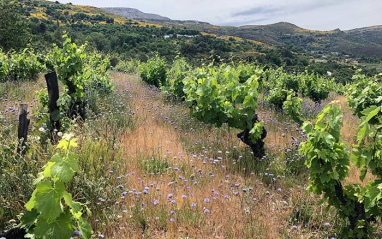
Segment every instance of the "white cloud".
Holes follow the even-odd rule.
[[[236,25],[265,24],[274,23],[282,21],[290,22],[304,28],[323,30],[328,30],[339,28],[343,30],[373,25],[382,25],[382,0],[239,0],[194,0],[190,1],[178,0],[131,0],[127,1],[119,0],[110,0],[106,1],[96,0],[72,0],[72,4],[94,5],[98,7],[127,7],[136,8],[144,12],[159,14],[163,16],[178,20],[197,20],[209,22],[218,25]],[[66,0],[64,2],[70,2]]]

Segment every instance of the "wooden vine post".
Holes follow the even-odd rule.
[[[22,156],[24,156],[27,150],[26,142],[27,140],[28,128],[30,123],[30,119],[27,118],[28,110],[27,112],[28,105],[26,104],[20,104],[19,115],[18,135],[18,142],[17,153]]]
[[[60,112],[59,108],[57,104],[57,100],[59,99],[59,88],[58,84],[57,75],[55,71],[53,71],[45,75],[45,77],[47,85],[48,93],[48,97],[49,101],[48,106],[50,117],[50,122],[52,127],[51,131],[52,139],[54,141],[58,139],[57,134],[60,130],[61,127],[60,122]]]

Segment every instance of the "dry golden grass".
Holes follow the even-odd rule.
[[[111,231],[109,236],[113,238],[173,238],[189,236],[191,238],[282,238],[280,228],[288,228],[287,218],[290,212],[290,204],[291,198],[286,193],[264,186],[256,175],[247,176],[231,174],[226,178],[229,173],[226,168],[203,162],[203,157],[199,154],[194,158],[186,151],[181,140],[181,132],[170,125],[162,123],[154,112],[156,107],[161,106],[163,113],[168,113],[169,108],[163,107],[163,99],[155,92],[145,87],[135,78],[112,72],[112,77],[121,80],[129,80],[131,84],[129,90],[133,95],[131,104],[136,110],[135,118],[138,124],[135,130],[126,132],[123,136],[124,150],[128,164],[127,172],[135,172],[127,179],[129,190],[133,188],[138,192],[143,190],[144,186],[155,183],[153,187],[149,186],[149,192],[146,196],[141,195],[138,200],[135,196],[127,196],[121,200],[127,211],[121,214],[120,224],[124,229]],[[167,161],[171,169],[180,168],[181,172],[174,172],[170,170],[161,174],[151,174],[140,166],[140,159],[150,159]],[[202,134],[206,137],[212,134],[212,129],[202,132],[188,132],[191,138]],[[143,211],[138,215],[133,211],[137,209],[137,203],[145,205]],[[166,198],[169,193],[173,194],[172,199],[176,202],[173,206]],[[225,132],[223,137],[232,137],[235,132]],[[155,198],[160,202],[157,206],[153,204]],[[244,187],[248,189],[248,194],[241,191]],[[193,203],[197,205],[194,209],[189,206]],[[207,214],[203,213],[206,208],[211,212]],[[211,199],[208,203],[204,202],[205,198]],[[224,198],[225,193],[230,197],[228,199]],[[162,217],[158,220],[154,220],[156,216]],[[170,215],[171,210],[175,211],[174,215]],[[170,222],[171,216],[176,221]],[[194,179],[197,185],[191,184]],[[238,196],[233,195],[237,190]],[[239,184],[239,187],[235,187],[235,183]],[[249,191],[249,186],[254,189]],[[161,221],[164,216],[166,221]]]
[[[217,129],[212,126],[198,126],[198,123],[191,123],[182,128],[178,126],[192,119],[188,118],[188,109],[175,103],[167,102],[165,97],[157,91],[145,86],[138,77],[112,72],[111,77],[128,83],[128,90],[131,95],[129,104],[133,106],[135,127],[126,131],[122,136],[123,153],[128,165],[123,171],[130,176],[126,178],[126,195],[121,196],[118,207],[115,212],[118,216],[118,227],[107,229],[105,233],[109,238],[286,238],[325,238],[333,235],[334,230],[332,226],[324,228],[324,222],[333,221],[336,216],[333,210],[326,212],[324,206],[318,206],[319,197],[306,194],[307,177],[300,177],[300,183],[276,174],[266,178],[260,173],[253,174],[238,172],[234,163],[230,165],[229,161],[240,163],[239,155],[224,152],[237,150],[240,154],[245,151],[246,146],[235,138],[238,131],[224,127]],[[291,146],[292,139],[301,136],[297,130],[298,126],[278,113],[271,110],[261,109],[259,115],[266,125],[268,132],[265,142],[268,147],[268,152],[276,156],[276,160],[284,160],[283,150]],[[344,125],[342,131],[345,141],[353,145],[359,121],[353,116],[343,96],[333,96],[333,100],[338,100],[344,112]],[[148,170],[141,162],[145,162],[162,165],[166,163],[169,168],[160,172]],[[359,170],[353,165],[350,170],[350,176],[345,182],[359,182]],[[292,218],[300,217],[305,214],[304,225]],[[214,159],[222,157],[219,163]],[[295,187],[291,186],[290,182],[296,183]],[[365,182],[372,178],[368,175]],[[190,207],[195,202],[196,208]],[[272,183],[272,176],[276,181]],[[205,209],[210,210],[206,214]],[[297,224],[296,228],[291,227]]]

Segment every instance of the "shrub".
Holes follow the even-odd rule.
[[[283,105],[283,109],[284,113],[291,117],[296,123],[300,124],[303,122],[302,117],[301,111],[302,107],[302,99],[297,97],[291,96],[293,95],[288,95],[286,101],[284,101]]]
[[[39,73],[45,69],[45,66],[42,59],[40,55],[35,54],[33,50],[27,48],[22,51],[18,53],[16,52],[11,52],[7,55],[1,52],[0,53],[0,82],[11,81],[16,81],[21,80],[19,81],[33,80],[37,79]]]
[[[167,67],[164,59],[156,55],[155,57],[148,60],[146,64],[141,64],[140,69],[141,76],[142,80],[150,85],[152,85],[158,87],[165,85],[166,80],[167,76]]]
[[[169,72],[168,83],[169,86],[168,91],[169,93],[181,98],[184,98],[185,96],[183,89],[184,87],[183,81],[186,77],[188,73],[191,69],[191,67],[183,58],[179,58],[174,61],[172,66]]]

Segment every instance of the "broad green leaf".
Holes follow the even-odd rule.
[[[25,204],[25,208],[29,211],[30,211],[35,207],[36,199],[36,195],[37,189],[35,189],[32,194],[30,200]]]
[[[72,158],[68,158],[68,159],[62,161],[54,164],[51,167],[51,176],[59,178],[61,181],[65,183],[70,181],[78,170],[78,164],[77,159]]]
[[[325,172],[321,174],[320,177],[321,182],[324,183],[329,182],[330,178],[330,176]]]
[[[56,182],[54,187],[52,186],[52,182],[48,181],[44,181],[37,185],[36,190],[35,198],[35,202],[34,206],[41,215],[41,217],[45,219],[49,222],[55,220],[62,212],[61,199],[65,190],[64,184],[60,182]]]
[[[39,218],[39,219],[34,230],[34,233],[37,238],[46,239],[67,239],[73,236],[73,229],[71,223],[72,218],[69,212],[68,212],[61,214],[58,218],[50,223],[42,218]]]
[[[70,193],[66,192],[65,192],[63,196],[64,199],[66,204],[71,208],[71,211],[73,215],[76,219],[80,219],[82,215],[82,211],[81,213],[82,208],[82,204],[78,202],[73,201],[72,199],[72,195]]]
[[[366,123],[361,124],[363,125],[360,129],[357,135],[357,139],[358,143],[362,143],[361,142],[368,132],[370,128],[370,125],[369,124],[365,122]]]
[[[307,122],[304,122],[302,127],[301,127],[306,134],[308,134],[312,131],[313,127],[311,123],[309,121],[305,121]]]
[[[334,142],[334,137],[330,134],[326,132],[323,134],[323,138],[324,138],[326,143],[331,146],[333,146]]]
[[[381,108],[382,107],[378,107],[374,105],[373,105],[368,108],[362,111],[362,114],[366,116],[366,117],[363,121],[363,122],[367,122],[371,120],[370,119],[377,115],[380,112]]]
[[[34,224],[39,214],[35,209],[34,209],[30,211],[26,211],[23,215],[20,220],[20,225],[25,228],[28,228]]]
[[[38,177],[33,181],[33,185],[36,185],[42,181],[45,177],[43,172],[39,172],[41,173],[38,173]]]
[[[368,212],[371,208],[375,206],[376,202],[382,199],[382,189],[376,185],[370,185],[366,188],[368,189],[366,196],[365,205],[365,211]]]
[[[81,218],[78,223],[78,227],[80,230],[83,238],[86,239],[90,239],[93,233],[93,231],[90,225],[87,221],[82,218]]]
[[[54,155],[53,155],[50,160],[50,162],[57,162],[55,163],[60,162],[62,161],[62,156],[58,153]]]
[[[52,162],[48,162],[47,165],[44,170],[43,175],[46,179],[47,178],[51,177],[51,167],[56,163]]]

